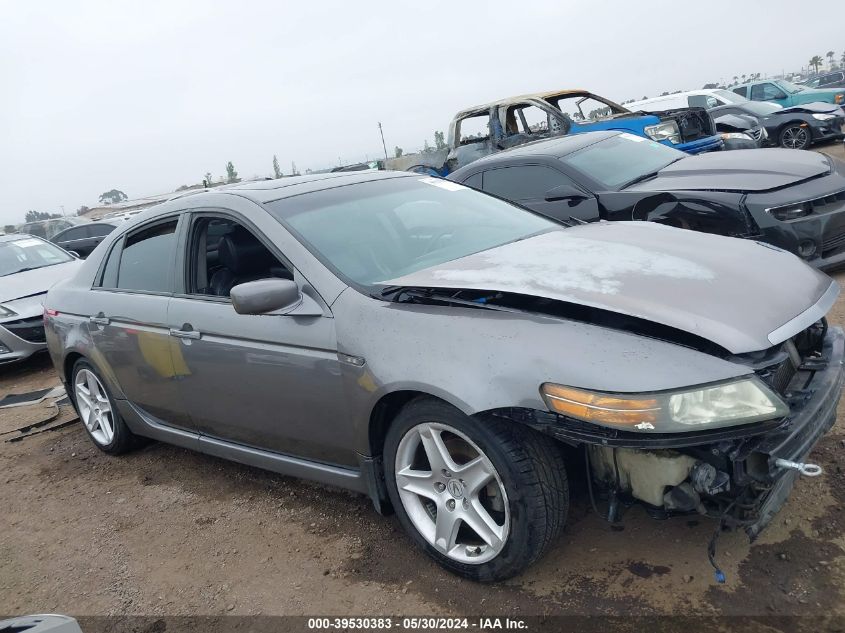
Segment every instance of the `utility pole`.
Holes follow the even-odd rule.
[[[62,215],[63,217],[67,214],[65,214],[65,209],[64,205],[60,205],[60,207],[62,211]]]
[[[381,122],[378,122],[378,127],[380,132],[381,138],[383,145],[385,160],[388,160],[388,158],[385,141],[384,139],[383,130]]]

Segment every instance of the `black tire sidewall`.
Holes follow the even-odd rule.
[[[134,437],[121,417],[115,405],[114,399],[101,375],[93,365],[85,359],[79,359],[74,365],[71,374],[71,384],[72,400],[78,415],[79,409],[76,399],[75,387],[77,374],[83,369],[90,371],[97,377],[109,402],[112,413],[112,420],[114,428],[114,436],[111,442],[106,445],[101,444],[95,440],[80,416],[80,421],[92,443],[99,449],[106,453],[117,454],[124,452],[131,447]]]
[[[525,499],[521,473],[515,469],[496,437],[485,425],[485,420],[467,416],[445,403],[434,400],[421,400],[414,402],[400,413],[391,426],[385,439],[384,454],[385,478],[390,499],[400,522],[413,541],[439,563],[451,571],[477,581],[492,581],[506,579],[523,570],[535,558],[533,553],[535,536],[529,511],[530,506]],[[448,424],[468,436],[490,460],[498,473],[507,493],[510,525],[506,543],[500,554],[490,561],[476,565],[462,563],[449,558],[432,546],[418,531],[408,516],[398,492],[395,476],[395,458],[399,442],[414,427],[427,421]]]

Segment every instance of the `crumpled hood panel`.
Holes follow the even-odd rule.
[[[83,262],[75,259],[68,262],[43,267],[32,270],[0,277],[0,303],[5,303],[20,298],[47,292],[52,285],[59,281],[70,277],[75,274]]]
[[[835,104],[822,102],[811,102],[795,106],[787,107],[775,112],[769,116],[774,116],[779,114],[800,112],[801,113],[820,113],[833,114],[839,116],[843,116],[843,109],[839,106]]]
[[[708,339],[735,354],[764,349],[780,341],[768,339],[777,329],[781,342],[809,324],[781,327],[816,304],[834,282],[787,252],[753,241],[711,235],[644,222],[604,222],[557,230],[492,249],[384,282],[391,285],[484,290],[525,294],[595,307],[660,323]]]
[[[825,156],[820,153],[777,148],[736,151],[709,152],[687,157],[669,165],[660,171],[657,177],[629,187],[625,191],[668,191],[686,190],[761,191],[782,187],[829,173],[830,165]]]

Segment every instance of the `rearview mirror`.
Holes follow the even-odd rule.
[[[546,192],[544,196],[545,201],[574,200],[583,200],[589,197],[581,190],[570,184],[564,184],[553,188]]]
[[[235,311],[239,314],[258,315],[281,310],[290,310],[298,306],[302,299],[299,289],[296,283],[292,280],[272,278],[243,283],[235,286],[230,290],[230,297]]]

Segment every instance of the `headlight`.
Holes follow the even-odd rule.
[[[775,208],[765,209],[777,219],[783,221],[789,221],[803,217],[812,213],[812,207],[810,203],[806,202]]]
[[[747,134],[743,133],[723,133],[720,135],[723,140],[736,139],[752,141],[755,140]]]
[[[656,141],[668,140],[675,144],[681,143],[680,132],[677,123],[673,121],[669,121],[650,126],[646,126],[644,129],[644,133],[651,138]]]
[[[833,119],[835,118],[835,115],[822,113],[818,113],[812,115],[814,119],[816,119],[822,121]]]
[[[5,318],[13,316],[17,316],[17,313],[10,309],[2,305],[0,305],[0,318]]]
[[[548,383],[542,384],[541,393],[549,409],[559,414],[603,426],[635,432],[673,433],[740,425],[783,417],[789,413],[789,408],[778,396],[755,376],[720,384],[666,392],[643,394],[611,394],[594,392]]]

